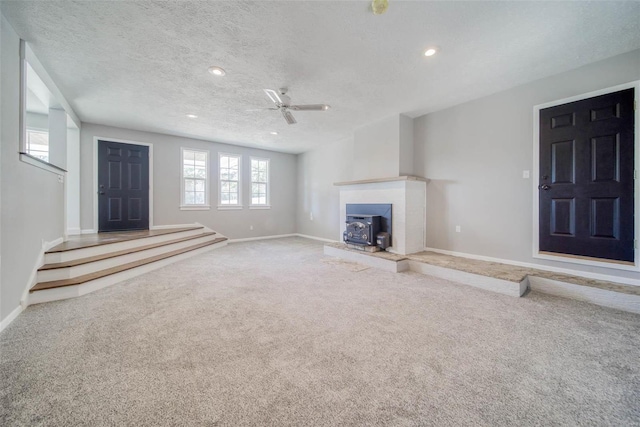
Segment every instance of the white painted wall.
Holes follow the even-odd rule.
[[[126,129],[83,123],[80,134],[81,192],[81,226],[83,230],[91,230],[95,229],[94,218],[94,199],[96,192],[94,185],[94,137],[118,139],[153,144],[153,182],[154,188],[153,217],[153,226],[200,223],[213,229],[231,238],[246,238],[296,233],[296,155],[268,151],[154,133],[135,131]],[[211,210],[193,211],[180,210],[180,189],[181,147],[208,150],[211,170],[210,191]],[[217,210],[218,192],[218,152],[242,154],[242,195],[244,207],[242,210]],[[270,158],[270,197],[271,209],[250,209],[250,156]]]
[[[80,132],[76,126],[67,128],[67,157],[66,166],[67,170],[65,187],[66,195],[66,233],[69,235],[80,234],[81,230],[80,225]]]
[[[19,37],[5,19],[1,17],[0,58],[0,114],[1,118],[0,141],[0,192],[2,196],[2,203],[0,207],[0,251],[2,266],[0,274],[0,319],[4,320],[20,306],[21,295],[28,285],[29,278],[38,258],[43,241],[52,241],[63,236],[63,225],[64,203],[63,184],[58,183],[58,175],[19,161],[19,96],[20,78]]]
[[[3,36],[4,18],[0,13],[0,147],[2,147],[3,136],[2,138],[3,126],[2,102],[3,96],[3,86],[1,77],[3,68],[2,65],[2,52],[4,51],[3,44],[4,37]],[[1,217],[0,220],[0,330],[2,330],[3,321],[6,317],[8,322],[8,312],[6,315],[2,308],[3,304],[2,289],[3,289],[2,274],[2,236]],[[2,200],[2,149],[0,148],[0,213],[2,210],[3,205]]]
[[[399,163],[400,159],[399,146],[400,132],[399,134],[400,120],[400,115],[394,115],[354,130],[354,153],[356,153],[352,165],[352,180],[361,180],[375,178],[395,177],[399,175]]]
[[[399,175],[415,175],[414,170],[414,130],[413,119],[404,115],[399,115]]]
[[[640,279],[640,274],[533,259],[532,254],[532,180],[521,178],[524,170],[533,172],[533,106],[640,79],[640,49],[564,73],[547,78],[415,119],[415,172],[432,180],[427,186],[427,246],[440,249],[530,263]],[[461,226],[461,233],[455,232],[456,224]]]
[[[67,115],[64,110],[51,108],[48,115],[49,121],[49,163],[50,163],[66,170],[67,166]]]
[[[338,239],[340,215],[340,199],[339,188],[334,186],[334,182],[352,180],[353,170],[353,154],[354,144],[353,139],[347,139],[322,146],[314,150],[298,155],[297,202],[297,232],[301,234],[334,240]]]

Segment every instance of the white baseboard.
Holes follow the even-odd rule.
[[[640,280],[602,274],[597,273],[593,273],[565,268],[561,268],[531,263],[510,260],[479,255],[458,252],[427,247],[424,251],[428,251],[466,258],[499,263],[535,269],[560,273],[593,279],[606,281],[636,286],[640,286]]]
[[[43,250],[43,252],[45,252],[58,245],[64,242],[64,241],[63,237],[61,237],[49,242],[43,242],[42,248]]]
[[[306,238],[329,243],[334,243],[339,242],[336,240],[328,239],[314,236],[302,234],[300,233],[296,233],[296,236]]]
[[[71,235],[80,235],[82,234],[82,230],[78,228],[69,228],[71,229],[67,229],[66,234],[70,236]]]
[[[202,226],[202,224],[196,223],[191,223],[187,224],[182,224],[162,225],[154,225],[149,227],[150,230],[159,230],[166,229],[181,228],[185,228],[197,226]]]
[[[295,237],[298,235],[294,233],[295,234],[288,234],[276,235],[264,236],[248,238],[233,239],[229,239],[228,242],[231,243],[235,243],[253,241],[261,240],[274,239],[290,237]]]
[[[20,305],[17,307],[7,316],[0,322],[0,332],[2,332],[11,322],[17,318],[20,313],[24,310],[24,306]]]
[[[98,232],[94,229],[82,229],[80,234],[84,235],[85,234],[95,234]]]

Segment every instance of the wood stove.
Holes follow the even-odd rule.
[[[380,228],[380,215],[347,215],[346,225],[346,229],[343,236],[343,240],[349,243],[366,245],[371,246],[376,246],[376,238]]]

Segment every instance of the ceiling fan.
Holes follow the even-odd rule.
[[[327,111],[331,106],[324,104],[291,105],[291,99],[286,94],[288,90],[287,88],[281,88],[277,91],[269,89],[263,89],[266,94],[275,105],[276,106],[268,109],[271,110],[280,110],[287,123],[291,125],[297,123],[290,110],[295,111]]]

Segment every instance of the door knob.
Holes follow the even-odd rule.
[[[546,184],[543,184],[538,186],[539,189],[547,191],[548,190],[551,188],[550,186]]]
[[[99,191],[98,193],[99,195],[103,195],[106,193],[103,191]]]

